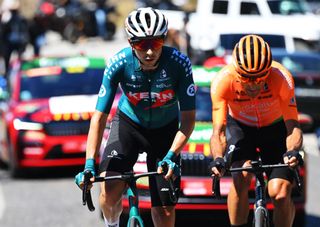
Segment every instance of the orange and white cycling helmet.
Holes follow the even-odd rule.
[[[236,70],[239,74],[242,79],[254,80],[260,78],[265,79],[269,74],[271,66],[272,60],[272,54],[268,43],[264,41],[262,37],[255,35],[247,35],[242,37],[239,42],[235,46],[233,53],[233,63]]]
[[[168,29],[168,22],[166,17],[159,10],[149,7],[146,8],[139,8],[130,13],[126,19],[125,24],[125,28],[129,38],[131,41],[148,38],[163,38],[166,36]]]

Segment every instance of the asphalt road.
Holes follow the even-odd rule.
[[[94,212],[89,212],[86,207],[82,206],[81,197],[81,192],[73,182],[74,176],[77,170],[69,170],[67,173],[58,171],[44,173],[39,177],[34,177],[26,179],[10,179],[6,170],[0,169],[0,226],[15,227],[86,227],[92,226],[99,227],[103,227],[104,225],[100,217],[100,213],[98,209]],[[307,197],[306,206],[307,218],[305,227],[312,227],[320,226],[320,207],[319,203],[320,199],[320,173],[319,169],[320,157],[315,135],[313,134],[306,134],[304,139],[305,149],[307,152],[307,164],[308,168],[307,183]],[[120,33],[115,41],[106,43],[98,39],[87,40],[75,45],[62,41],[59,37],[54,34],[50,34],[48,45],[42,50],[42,54],[47,55],[80,54],[81,52],[93,56],[104,56],[106,59],[110,57],[123,47],[127,45],[124,34]],[[94,187],[93,192],[94,203],[98,208],[98,187]],[[31,49],[27,54],[31,55]]]
[[[100,227],[104,227],[98,207],[98,187],[93,187],[93,195],[94,203],[97,209],[93,212],[89,212],[86,207],[82,206],[81,197],[81,192],[73,182],[74,176],[78,170],[70,170],[66,172],[59,171],[49,172],[43,172],[41,176],[33,177],[26,179],[12,179],[8,176],[8,172],[2,169],[0,172],[0,226],[15,227],[55,227],[59,226],[70,227],[87,227],[91,226]],[[316,146],[316,139],[313,133],[305,136],[305,143],[308,154],[308,161],[307,159],[308,171],[307,200],[306,204],[307,220],[305,226],[310,227],[320,226],[320,209],[319,205],[320,197],[319,193],[320,189],[320,183],[319,178],[320,172],[318,171],[320,158],[319,151]]]

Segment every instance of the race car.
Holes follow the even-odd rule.
[[[44,167],[62,167],[83,165],[85,161],[86,140],[91,117],[95,108],[96,101],[106,64],[104,58],[92,58],[84,56],[77,56],[73,57],[39,58],[30,60],[16,61],[12,64],[9,74],[10,81],[8,89],[11,94],[7,101],[2,103],[0,113],[0,159],[7,164],[12,177],[24,175],[26,169]]]

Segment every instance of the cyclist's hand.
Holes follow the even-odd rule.
[[[287,164],[291,167],[296,167],[298,165],[302,166],[304,163],[303,159],[299,152],[300,151],[294,150],[290,150],[283,154],[283,159],[285,164]]]
[[[93,177],[89,180],[92,182],[94,182],[95,172],[95,160],[93,159],[86,159],[84,171],[79,173],[75,176],[75,182],[80,189],[84,188],[83,187],[84,181],[84,172],[86,171],[90,171]],[[89,187],[89,188],[90,189],[92,186]]]
[[[180,167],[174,162],[176,158],[176,154],[172,151],[168,151],[167,155],[163,158],[163,160],[158,163],[158,172],[160,173],[164,172],[163,171],[162,167],[161,167],[163,163],[166,163],[168,167],[168,171],[165,176],[165,180],[166,178],[167,180],[171,178],[179,177],[181,174]]]
[[[224,175],[226,168],[226,163],[224,159],[225,158],[219,157],[215,158],[211,163],[210,161],[209,168],[210,172],[211,170],[212,176],[212,177],[215,176],[222,177]]]

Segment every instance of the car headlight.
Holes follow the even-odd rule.
[[[14,119],[13,124],[15,129],[18,130],[41,130],[43,129],[43,125],[39,123],[27,122],[22,121],[19,119]]]

